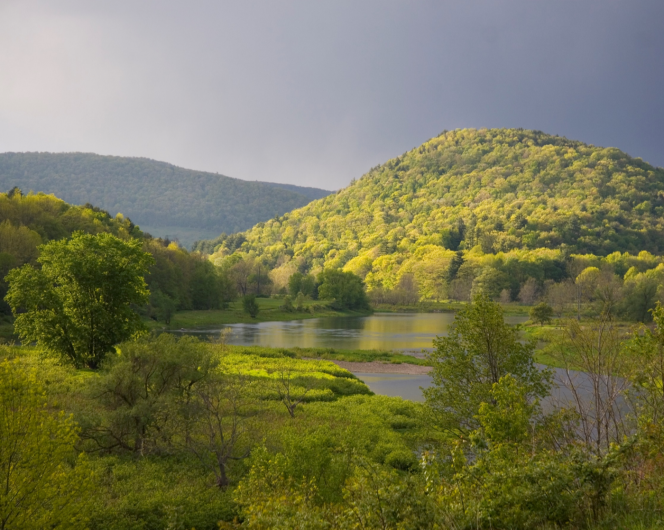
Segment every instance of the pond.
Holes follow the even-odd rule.
[[[267,322],[252,324],[236,324],[225,326],[232,330],[227,342],[234,345],[286,348],[298,347],[305,348],[331,348],[343,350],[370,349],[383,350],[418,351],[431,348],[433,339],[440,335],[445,335],[454,319],[454,313],[377,313],[364,317],[332,317],[276,322]],[[181,330],[187,333],[207,335],[211,337],[220,333],[221,329],[209,329],[207,330]],[[529,319],[525,316],[510,316],[505,319],[512,324],[523,323]]]

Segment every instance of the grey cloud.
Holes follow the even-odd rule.
[[[664,4],[661,0],[540,2],[531,0],[455,1],[192,1],[5,2],[0,7],[0,151],[83,151],[155,158],[187,167],[215,171],[240,178],[296,183],[333,189],[343,186],[370,167],[415,146],[444,129],[463,127],[519,127],[539,129],[600,145],[615,146],[657,165],[664,165],[664,101],[661,96],[664,77]]]

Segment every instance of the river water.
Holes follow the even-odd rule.
[[[346,350],[367,349],[416,352],[431,348],[433,339],[437,336],[445,335],[454,319],[454,313],[378,313],[364,317],[332,317],[276,322],[265,322],[253,324],[236,324],[225,326],[232,330],[226,342],[235,345],[286,348],[298,347],[305,348],[330,348]],[[221,329],[210,329],[206,330],[186,330],[186,332],[213,336],[220,333]],[[529,319],[524,316],[510,316],[505,319],[510,324],[523,323]]]
[[[298,347],[305,348],[332,348],[340,350],[370,349],[406,352],[416,354],[432,348],[432,343],[436,336],[445,336],[454,319],[454,313],[378,313],[364,317],[333,317],[276,322],[267,322],[252,324],[236,324],[225,326],[232,329],[226,343],[235,345],[286,348]],[[355,373],[377,394],[401,397],[416,401],[423,401],[421,389],[431,385],[431,376],[425,375]],[[200,335],[211,339],[220,333],[221,329],[181,330],[187,333]],[[529,320],[524,316],[507,316],[506,321],[511,324],[518,324]]]
[[[425,350],[431,350],[434,337],[445,335],[454,320],[454,313],[377,313],[366,317],[333,317],[302,320],[229,325],[231,332],[227,339],[228,344],[285,348],[299,347],[306,348],[332,348],[340,350],[371,349],[404,352],[419,355]],[[358,373],[357,376],[365,382],[374,393],[382,395],[396,396],[415,401],[423,401],[421,389],[431,386],[431,376],[425,375]],[[572,397],[564,386],[566,375],[562,370],[554,370],[555,382],[551,399],[570,403]],[[586,374],[576,372],[574,376],[582,394],[590,395],[591,383]],[[195,330],[180,330],[185,333],[199,335],[210,340],[221,332],[221,327],[217,329]],[[505,320],[512,325],[527,321],[526,316],[508,316]],[[544,408],[550,408],[545,401]]]

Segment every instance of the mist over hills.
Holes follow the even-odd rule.
[[[166,163],[143,158],[117,157],[83,153],[1,153],[0,158],[0,190],[6,191],[17,185],[26,193],[30,191],[52,193],[71,204],[91,203],[108,211],[112,215],[121,212],[144,230],[156,236],[178,238],[186,247],[197,239],[245,230],[260,222],[285,213],[331,193],[321,189],[255,181],[251,182],[211,173],[185,169]]]
[[[275,265],[289,259],[299,260],[301,269],[315,270],[324,267],[343,267],[373,278],[396,274],[409,260],[426,261],[428,255],[447,250],[492,254],[541,248],[604,255],[617,251],[636,253],[645,250],[655,253],[664,252],[664,171],[614,148],[602,148],[536,131],[516,129],[464,129],[444,133],[418,147],[375,168],[345,189],[280,217],[259,224],[242,235],[245,240],[240,250],[254,251]],[[215,250],[223,252],[223,242]]]

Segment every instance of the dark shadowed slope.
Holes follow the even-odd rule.
[[[215,174],[184,169],[165,163],[143,158],[118,157],[79,153],[0,153],[0,190],[6,191],[16,186],[27,192],[31,190],[55,194],[71,204],[91,203],[108,211],[113,215],[120,212],[129,217],[144,230],[159,236],[177,237],[188,246],[196,239],[245,230],[256,224],[305,205],[312,200],[325,196],[331,192],[319,189],[260,182],[250,182]]]

